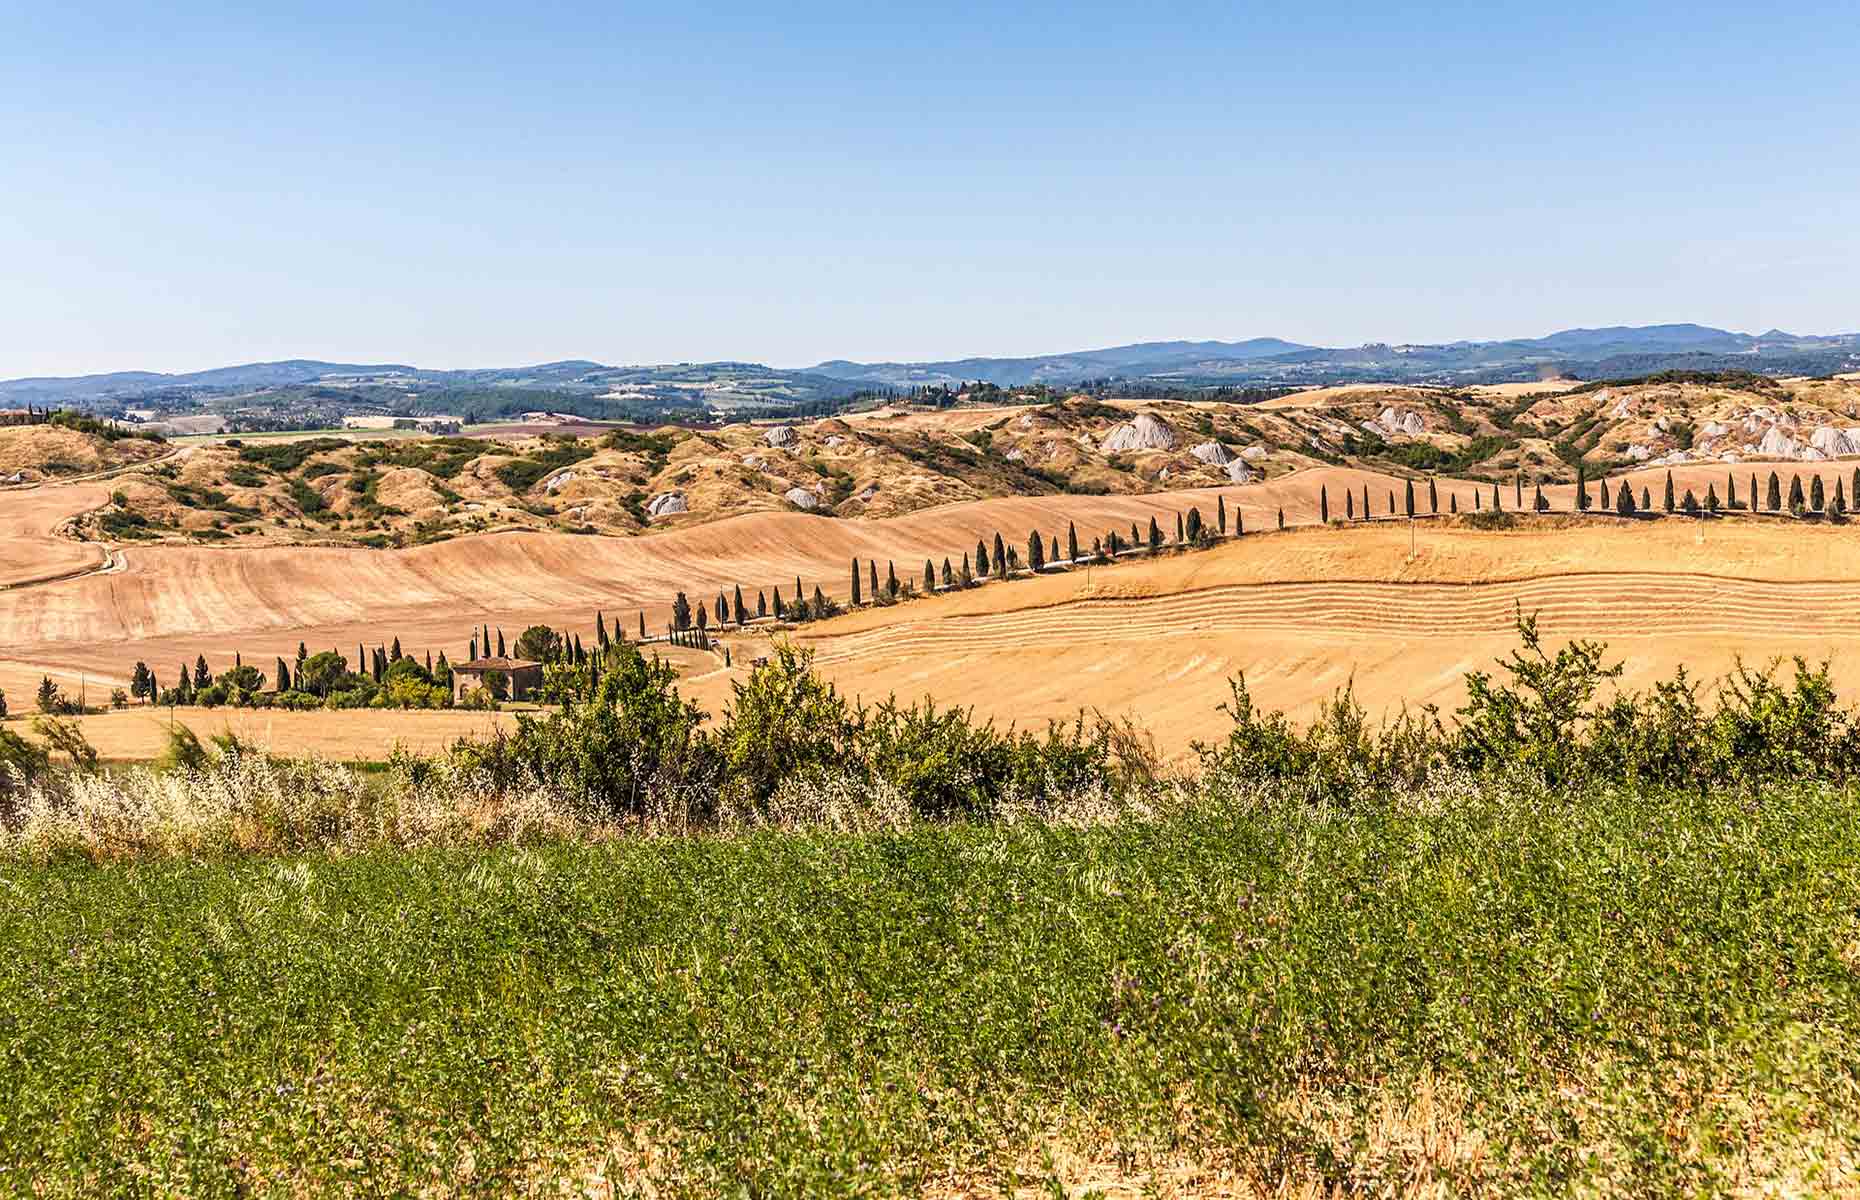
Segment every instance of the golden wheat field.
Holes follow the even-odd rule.
[[[1341,528],[1315,528],[1321,491],[1340,517],[1346,488],[1381,518],[1404,483],[1372,472],[1322,467],[1263,484],[1140,496],[1023,497],[950,505],[887,520],[846,521],[794,513],[759,513],[645,537],[603,538],[535,533],[484,535],[395,552],[327,547],[133,547],[113,551],[101,571],[32,583],[31,579],[97,566],[102,551],[57,538],[58,521],[107,494],[99,485],[39,488],[1,498],[0,593],[0,683],[19,712],[43,673],[98,696],[145,659],[163,679],[201,653],[219,670],[238,652],[262,670],[303,644],[345,652],[399,638],[408,652],[463,656],[470,628],[485,622],[513,636],[532,622],[590,632],[597,609],[634,632],[641,612],[656,632],[677,590],[700,602],[741,584],[752,605],[757,591],[802,584],[845,599],[851,559],[895,561],[900,579],[920,579],[925,558],[954,560],[997,531],[1024,554],[1029,529],[1062,540],[1073,521],[1082,540],[1157,518],[1171,536],[1175,513],[1195,504],[1211,521],[1220,496],[1250,534],[1212,551],[1078,570],[860,612],[791,632],[839,685],[867,700],[931,695],[1022,726],[1092,708],[1138,720],[1171,756],[1222,730],[1227,678],[1244,672],[1259,702],[1300,715],[1351,679],[1369,709],[1458,701],[1463,672],[1486,666],[1510,646],[1517,612],[1538,612],[1550,637],[1601,636],[1627,661],[1630,687],[1685,666],[1709,681],[1742,659],[1832,655],[1841,682],[1860,687],[1860,526],[1801,524],[1781,518],[1636,523],[1550,519],[1514,531],[1482,531],[1447,522],[1383,520]],[[258,714],[203,716],[201,732],[227,727],[282,748],[375,759],[397,742],[431,748],[489,721],[467,714]],[[697,654],[682,662],[688,693],[717,712],[763,638],[732,634],[733,670]],[[158,748],[162,723],[145,710],[88,719],[88,728],[106,756],[143,757]],[[1441,483],[1440,506],[1471,510],[1474,490],[1489,507],[1491,484]],[[1676,469],[1678,488],[1725,487],[1725,467]],[[1735,466],[1742,493],[1771,466]],[[1660,498],[1663,470],[1628,477]],[[1545,489],[1555,508],[1568,512],[1573,488]],[[1777,466],[1786,480],[1817,468]],[[1843,467],[1819,467],[1829,488]],[[1272,534],[1281,507],[1292,530]]]

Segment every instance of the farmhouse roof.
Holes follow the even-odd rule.
[[[505,656],[495,656],[475,659],[462,664],[454,664],[453,671],[466,671],[508,670],[538,667],[542,665],[538,662]]]

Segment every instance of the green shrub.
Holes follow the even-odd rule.
[[[714,753],[701,727],[704,714],[677,694],[675,668],[656,659],[648,661],[630,643],[611,645],[598,667],[559,665],[545,667],[544,697],[561,707],[541,719],[520,713],[514,734],[500,732],[485,742],[459,742],[453,754],[469,768],[483,771],[495,780],[547,779],[595,809],[620,817],[642,817],[682,788],[714,781]]]
[[[723,772],[736,801],[758,810],[765,807],[785,778],[838,773],[853,757],[859,723],[856,715],[843,697],[811,669],[811,658],[784,642],[776,645],[768,661],[751,672],[747,681],[732,682],[733,695],[717,738]]]
[[[349,449],[354,444],[344,438],[320,437],[285,441],[270,441],[258,444],[245,444],[238,450],[241,461],[263,467],[279,474],[287,474],[297,470],[310,458],[318,454]]]
[[[303,514],[317,516],[325,514],[328,506],[320,494],[300,479],[293,478],[287,482],[287,491],[290,498]]]

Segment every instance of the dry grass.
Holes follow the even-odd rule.
[[[339,765],[313,759],[280,759],[252,749],[233,749],[194,767],[157,770],[139,766],[103,773],[63,775],[27,788],[0,829],[0,854],[31,859],[75,856],[96,860],[223,854],[282,854],[355,851],[386,846],[408,849],[436,846],[521,844],[546,839],[601,836],[609,826],[540,781],[517,789],[499,787],[441,757],[396,770],[387,780],[371,779]]]

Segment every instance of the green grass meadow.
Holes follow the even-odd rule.
[[[938,825],[875,834],[781,833],[560,842],[532,847],[301,856],[0,863],[0,1192],[44,1195],[623,1194],[768,1196],[1100,1192],[1118,1185],[1166,1195],[1284,1185],[1370,1192],[1720,1194],[1770,1185],[1799,1194],[1855,1188],[1860,1096],[1860,797],[1827,786],[1743,794],[1508,795],[1469,786],[1463,793],[1338,809],[1206,794],[1156,817],[1096,825]]]

